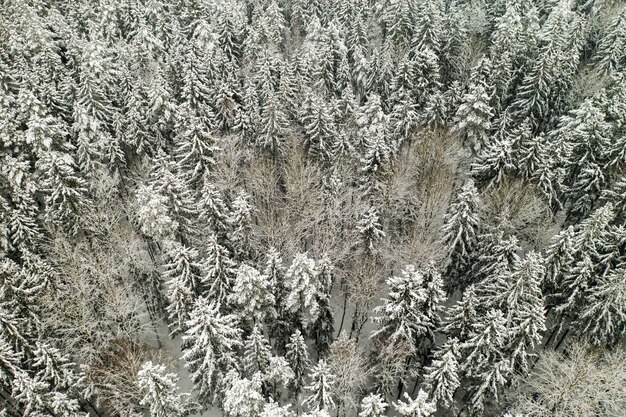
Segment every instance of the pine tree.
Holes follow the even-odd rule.
[[[259,416],[260,417],[293,417],[296,415],[291,411],[289,409],[291,405],[281,406],[274,402],[270,398],[270,402],[266,403],[263,410]]]
[[[151,416],[156,417],[183,417],[188,415],[190,411],[190,401],[188,394],[179,394],[177,385],[178,379],[177,375],[173,373],[167,373],[165,366],[148,361],[143,364],[137,374],[137,384],[141,393],[142,397],[139,404],[148,408]]]
[[[232,245],[235,253],[241,257],[245,257],[249,250],[249,234],[252,222],[252,211],[253,209],[249,203],[250,197],[245,191],[240,191],[232,202],[232,207],[227,219],[227,221],[231,229],[229,236],[229,241]]]
[[[476,162],[471,165],[471,172],[477,179],[480,183],[492,186],[500,183],[506,174],[513,171],[515,167],[513,160],[513,151],[511,143],[507,138],[494,140],[478,154]]]
[[[182,113],[179,118],[175,140],[176,147],[175,152],[176,158],[181,170],[189,184],[193,187],[197,186],[203,177],[215,164],[215,154],[220,150],[215,144],[215,140],[212,133],[200,117],[193,114],[193,110],[183,107],[180,111]]]
[[[475,324],[473,331],[468,340],[460,346],[465,352],[462,366],[466,374],[471,377],[480,378],[480,373],[486,369],[489,370],[500,356],[507,340],[509,335],[504,316],[501,310],[492,309]]]
[[[478,211],[479,196],[473,181],[469,180],[461,189],[452,203],[444,221],[443,231],[444,235],[443,239],[448,249],[448,255],[450,259],[446,272],[446,276],[459,280],[469,271],[471,257],[477,245],[477,237],[479,222],[477,211]],[[449,287],[453,288],[458,285],[455,283],[449,283]]]
[[[394,407],[401,416],[410,417],[428,417],[433,415],[436,410],[436,404],[432,402],[428,401],[428,395],[420,389],[417,396],[415,399],[411,399],[407,392],[404,393],[404,401],[398,400]]]
[[[437,350],[431,365],[424,369],[426,383],[432,396],[433,402],[448,407],[453,401],[454,394],[460,386],[460,369],[458,362],[460,358],[460,348],[458,339],[454,338],[445,343],[442,347]]]
[[[305,139],[304,144],[305,148],[310,155],[323,161],[328,161],[331,155],[331,151],[333,147],[334,137],[337,136],[336,129],[331,112],[327,105],[317,94],[310,92],[305,96],[310,97],[310,103],[304,107],[303,112],[302,121],[304,129]]]
[[[606,162],[603,157],[610,147],[610,125],[605,120],[606,116],[602,110],[594,105],[591,100],[586,100],[580,107],[561,119],[560,125],[557,135],[565,144],[566,154],[562,156],[566,165],[565,196],[573,204],[569,209],[569,217],[582,218],[591,212],[601,192],[606,186],[605,170],[601,168]]]
[[[312,369],[309,375],[311,383],[304,387],[308,394],[303,402],[304,406],[311,410],[323,410],[328,411],[336,406],[332,397],[333,387],[335,383],[336,376],[332,374],[331,368],[329,366],[324,360],[320,360]]]
[[[382,417],[388,405],[380,394],[370,394],[362,399],[361,404],[360,411],[358,415],[360,417]]]
[[[80,218],[90,209],[91,204],[87,194],[87,183],[76,171],[72,155],[55,151],[48,151],[37,161],[37,170],[40,176],[40,188],[45,196],[45,209],[44,218],[52,224],[73,234],[77,233],[80,226]]]
[[[241,331],[238,327],[238,322],[235,314],[223,315],[219,312],[220,305],[200,297],[197,302],[190,319],[187,323],[187,331],[183,338],[183,358],[186,362],[186,366],[191,374],[191,379],[202,403],[210,403],[217,398],[218,390],[223,379],[229,371],[237,367],[236,349],[241,346]]]
[[[471,279],[477,283],[477,291],[480,296],[483,292],[483,289],[487,288],[494,281],[510,270],[518,258],[517,253],[521,251],[517,239],[514,235],[503,239],[502,234],[495,238],[490,233],[479,237],[482,242],[481,247],[478,251],[472,267]]]
[[[503,282],[494,289],[493,301],[506,311],[510,329],[509,354],[507,358],[510,362],[510,368],[515,371],[527,372],[529,368],[528,359],[531,355],[530,351],[542,340],[543,334],[546,330],[544,304],[541,288],[545,273],[542,256],[530,251],[524,259],[516,262],[512,271],[503,278]]]
[[[299,330],[297,330],[291,335],[289,343],[286,346],[286,352],[285,356],[288,361],[295,376],[293,381],[295,394],[298,395],[303,385],[305,370],[310,364],[307,348],[304,338]]]

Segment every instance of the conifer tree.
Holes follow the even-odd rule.
[[[365,253],[371,254],[374,250],[374,244],[385,236],[377,211],[374,207],[370,207],[364,214],[358,222],[356,228],[360,235]]]
[[[410,349],[415,349],[419,337],[427,334],[428,330],[432,324],[432,318],[426,316],[423,309],[426,298],[426,291],[424,287],[424,274],[413,265],[408,265],[403,269],[400,277],[389,277],[386,282],[389,287],[388,298],[383,299],[383,304],[374,310],[377,314],[372,320],[379,324],[379,329],[370,334],[372,339],[381,339],[387,343],[394,344],[406,343]]]
[[[243,368],[247,375],[251,376],[258,372],[264,373],[269,364],[271,355],[271,350],[268,342],[264,335],[260,325],[256,325],[250,334],[244,342],[243,347]]]
[[[219,311],[221,306],[201,297],[197,302],[190,319],[187,323],[187,331],[183,338],[183,357],[190,372],[192,381],[201,401],[208,404],[218,398],[218,388],[229,371],[237,368],[236,350],[241,346],[241,333],[236,316],[231,314],[223,316]]]
[[[477,245],[477,238],[479,222],[477,213],[479,200],[478,192],[475,187],[473,181],[469,180],[461,189],[457,195],[455,201],[452,202],[444,220],[443,232],[444,234],[444,241],[448,249],[448,254],[450,261],[447,267],[446,275],[457,280],[462,279],[463,275],[467,273],[470,267],[470,259]],[[458,285],[454,282],[450,282],[449,287],[454,288]]]
[[[335,407],[335,403],[332,394],[336,377],[325,360],[320,360],[312,369],[309,375],[310,380],[310,384],[304,387],[308,394],[303,402],[303,405],[312,410],[323,410],[328,411]]]
[[[193,110],[183,108],[177,128],[178,133],[175,138],[176,149],[175,152],[177,161],[185,177],[191,186],[197,186],[205,174],[210,171],[215,163],[215,155],[219,149],[215,144],[215,140],[212,133],[199,117],[193,114]]]
[[[598,284],[586,290],[584,304],[576,325],[578,332],[596,345],[603,346],[611,346],[617,343],[626,326],[626,311],[625,307],[626,291],[624,276],[626,271],[622,268],[618,268],[598,278]]]
[[[479,84],[472,84],[469,89],[468,93],[463,96],[462,102],[457,111],[454,120],[455,125],[454,130],[461,134],[464,142],[468,142],[472,150],[476,153],[487,146],[489,132],[491,128],[491,119],[493,116],[493,110],[489,104],[490,100],[488,95],[483,86]]]
[[[206,251],[205,265],[206,263],[206,281],[208,285],[208,295],[211,300],[218,302],[226,301],[231,293],[233,284],[236,274],[236,265],[231,256],[228,250],[219,243],[216,235],[212,234],[208,238],[205,249]]]
[[[37,161],[37,170],[41,178],[40,189],[44,192],[46,208],[44,218],[52,224],[63,229],[67,229],[70,233],[75,234],[80,226],[79,220],[91,206],[87,193],[87,183],[75,169],[75,163],[72,155],[56,151],[48,151]]]
[[[190,411],[190,400],[188,394],[179,394],[177,385],[178,377],[172,373],[167,373],[165,366],[148,361],[143,364],[137,374],[137,381],[142,397],[139,404],[148,408],[151,416],[156,417],[183,417],[188,415]]]
[[[446,317],[441,330],[449,336],[458,338],[463,341],[470,335],[478,319],[476,290],[474,285],[469,285],[463,292],[462,298],[452,306],[446,310]]]
[[[420,389],[417,396],[415,399],[411,399],[407,392],[404,393],[404,401],[399,399],[395,405],[396,410],[401,416],[410,417],[428,417],[433,415],[436,410],[436,404],[428,400],[428,395]]]
[[[316,296],[319,288],[318,276],[315,261],[307,256],[306,253],[296,255],[285,275],[285,287],[287,291],[287,295],[284,301],[284,306],[287,311],[299,314],[303,324],[307,324],[316,319],[319,313],[319,307]]]
[[[310,365],[308,350],[304,338],[301,333],[297,328],[291,336],[289,342],[286,346],[286,352],[285,356],[288,361],[295,376],[293,382],[296,395],[302,390],[305,373],[305,369]]]
[[[249,320],[255,323],[262,323],[266,317],[272,317],[276,315],[272,310],[275,300],[273,295],[270,291],[268,277],[259,273],[255,268],[242,263],[237,271],[233,287],[232,292],[228,297],[230,304],[238,307],[243,321]]]
[[[262,386],[262,382],[258,374],[251,377],[250,379],[246,378],[241,379],[236,375],[232,376],[229,381],[230,385],[224,392],[223,409],[227,417],[255,417],[259,415],[265,406],[266,402],[261,392]]]
[[[206,289],[206,270],[205,266],[199,259],[198,253],[195,249],[186,247],[176,242],[166,242],[165,250],[165,254],[168,261],[164,266],[163,278],[167,281],[169,304],[167,308],[173,335],[186,330],[186,323],[189,319],[197,298],[202,296]]]
[[[382,417],[388,405],[380,394],[370,394],[363,398],[361,402],[360,413],[357,415],[360,417]]]
[[[622,10],[619,14],[614,17],[598,45],[596,59],[600,68],[607,72],[623,70],[626,66],[626,36],[626,11]]]
[[[447,408],[453,401],[454,394],[460,385],[460,371],[458,362],[460,358],[460,348],[458,339],[453,338],[436,351],[435,356],[431,365],[424,369],[425,373],[425,380],[431,394],[434,403],[442,405]]]

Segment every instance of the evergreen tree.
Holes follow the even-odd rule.
[[[268,342],[264,335],[260,325],[256,325],[250,334],[244,342],[243,347],[243,368],[247,375],[251,376],[258,372],[265,372],[268,365],[269,365],[271,354],[271,350]]]
[[[206,263],[206,281],[209,286],[208,295],[211,300],[218,302],[226,301],[232,290],[233,281],[236,275],[236,265],[227,249],[218,243],[217,236],[213,234],[208,237],[205,248],[206,252],[205,265]]]
[[[92,205],[87,195],[87,182],[76,172],[74,160],[70,154],[54,151],[50,151],[43,154],[36,164],[41,179],[40,188],[45,197],[45,209],[44,218],[52,224],[73,234],[78,232],[80,225],[80,219]]]
[[[358,415],[360,417],[382,417],[388,405],[380,394],[370,394],[362,399],[361,403],[360,412]]]
[[[626,66],[626,36],[626,11],[622,10],[619,14],[614,17],[598,45],[596,59],[600,68],[607,72],[623,70]]]
[[[372,339],[381,339],[387,343],[394,344],[407,343],[409,349],[415,349],[419,337],[427,334],[433,323],[432,318],[427,316],[423,310],[426,299],[426,290],[424,286],[424,274],[413,265],[408,265],[403,269],[400,277],[389,277],[386,282],[389,287],[388,299],[383,299],[383,304],[374,310],[378,315],[374,317],[373,321],[379,324],[379,329],[370,334]]]
[[[139,404],[148,408],[151,416],[156,417],[183,417],[188,415],[190,411],[190,401],[187,394],[179,394],[177,385],[178,377],[172,373],[166,373],[165,366],[148,361],[143,364],[137,374],[137,383],[142,396]]]
[[[602,346],[611,346],[617,343],[626,326],[626,311],[625,306],[626,290],[624,277],[626,271],[621,267],[599,277],[597,285],[586,290],[584,304],[578,320],[576,326],[578,332],[593,343]]]
[[[246,378],[241,379],[235,374],[230,380],[230,386],[224,392],[223,409],[227,417],[257,417],[265,407],[266,402],[261,392],[262,382],[257,374],[250,379]]]
[[[479,222],[477,213],[479,200],[478,192],[475,187],[473,181],[469,180],[461,189],[452,203],[444,220],[443,232],[444,234],[444,241],[448,249],[448,255],[450,259],[445,275],[456,280],[462,279],[463,275],[467,273],[470,267],[470,259],[477,245],[477,233]],[[448,283],[451,288],[457,287],[457,283]]]
[[[237,306],[240,310],[242,321],[250,320],[255,323],[262,323],[265,318],[276,316],[272,309],[275,301],[274,297],[269,288],[270,283],[267,276],[261,274],[253,267],[242,264],[237,271],[233,287],[232,292],[228,297],[230,304]]]
[[[303,402],[303,405],[312,410],[323,410],[327,411],[335,407],[335,403],[332,394],[336,378],[328,364],[324,360],[320,360],[312,369],[309,375],[310,380],[310,384],[304,387],[308,394]]]
[[[293,382],[296,395],[299,393],[303,386],[304,377],[305,373],[304,372],[310,363],[306,343],[300,331],[296,329],[293,335],[291,335],[289,343],[286,346],[286,352],[285,356],[288,361],[295,376]]]
[[[317,318],[319,313],[319,307],[316,296],[319,288],[318,276],[315,261],[307,256],[306,253],[296,255],[285,275],[285,287],[287,291],[287,295],[284,301],[284,308],[288,311],[294,313],[298,313],[303,323],[307,324]]]
[[[205,174],[211,170],[215,163],[215,155],[219,149],[215,144],[215,140],[209,128],[205,126],[201,118],[193,114],[193,110],[184,108],[180,110],[181,114],[177,129],[178,132],[175,138],[176,149],[175,152],[176,158],[182,172],[191,186],[197,186]]]
[[[249,202],[250,196],[244,191],[240,191],[232,202],[232,207],[227,219],[229,225],[231,230],[229,236],[229,242],[233,247],[234,253],[241,257],[245,257],[248,254],[249,248],[248,238],[252,222],[252,208]]]
[[[446,316],[443,327],[440,329],[450,337],[456,337],[464,341],[473,330],[474,326],[478,319],[477,306],[478,301],[474,284],[469,286],[463,292],[462,298],[451,307],[446,310]]]
[[[454,394],[460,386],[459,371],[459,363],[460,355],[458,339],[453,338],[435,352],[435,356],[431,365],[424,369],[425,373],[425,380],[435,404],[441,404],[447,408],[453,401]]]
[[[356,228],[360,235],[362,243],[365,253],[371,254],[374,250],[374,243],[384,238],[385,234],[380,223],[379,215],[374,207],[370,207],[358,222]]]
[[[415,399],[411,399],[407,392],[404,393],[404,401],[398,400],[394,407],[401,416],[410,417],[428,417],[433,415],[436,410],[436,404],[432,402],[428,401],[428,395],[420,389],[417,396]]]
[[[488,95],[483,86],[479,84],[472,84],[469,89],[468,93],[463,96],[462,102],[457,111],[454,120],[455,125],[454,130],[458,132],[462,135],[464,143],[468,141],[473,151],[476,153],[487,146],[489,132],[491,128],[491,119],[493,116],[493,111],[489,104],[490,100]]]
[[[235,350],[241,346],[241,331],[238,327],[237,317],[231,314],[223,316],[219,311],[221,306],[201,297],[197,302],[190,319],[187,323],[187,331],[183,338],[183,358],[186,362],[186,366],[191,374],[191,378],[200,399],[204,403],[210,403],[218,398],[218,388],[229,371],[237,368],[238,362]]]
[[[169,304],[167,308],[173,335],[186,330],[185,324],[189,319],[197,298],[202,296],[206,288],[205,273],[206,267],[199,259],[198,253],[195,249],[186,247],[176,242],[166,242],[165,251],[165,255],[168,261],[164,266],[163,276],[166,281],[169,288],[168,299],[169,297]]]

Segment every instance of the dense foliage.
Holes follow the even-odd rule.
[[[227,417],[432,416],[622,416],[626,413],[624,338],[626,326],[626,6],[619,0],[19,0],[0,0],[0,416],[105,417],[223,415]]]

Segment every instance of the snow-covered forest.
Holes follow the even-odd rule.
[[[624,417],[626,403],[626,3],[617,0],[0,0],[0,417],[389,417],[496,416],[519,417]]]

